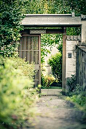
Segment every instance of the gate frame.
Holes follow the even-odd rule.
[[[49,34],[52,33],[54,34],[57,33],[55,34],[59,33],[63,33],[63,52],[62,67],[62,90],[64,94],[66,91],[66,31],[65,27],[81,27],[81,45],[85,45],[84,44],[86,45],[86,35],[85,37],[86,33],[86,15],[81,15],[81,18],[80,16],[76,17],[74,13],[70,14],[28,14],[24,15],[27,16],[22,20],[21,25],[23,25],[25,27],[62,27],[61,31],[60,29],[56,29],[46,30],[46,34],[49,33]],[[30,33],[30,30],[28,30],[28,33]]]

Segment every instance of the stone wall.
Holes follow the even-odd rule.
[[[86,87],[86,46],[78,46],[77,49],[77,54],[76,67],[77,65],[76,70],[77,84],[79,84],[81,86]]]
[[[71,75],[76,75],[76,45],[80,44],[79,43],[80,38],[77,36],[73,37],[75,36],[67,36],[66,45],[66,79],[71,77]]]
[[[79,43],[76,41],[66,41],[66,78],[68,78],[72,76],[70,75],[75,75],[76,73],[76,45]]]
[[[77,59],[76,54],[77,51],[76,46],[80,44],[80,36],[67,36],[66,43],[66,90],[64,91],[69,92],[70,88],[69,83],[68,85],[68,80],[71,79],[72,75],[75,76],[76,76],[76,57]]]

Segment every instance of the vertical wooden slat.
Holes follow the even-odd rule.
[[[36,37],[34,37],[34,50],[36,50]],[[36,51],[34,51],[34,61],[36,65]]]
[[[33,45],[32,49],[33,53],[33,58],[32,56],[34,64],[35,62],[35,50],[34,52],[35,48],[35,37],[33,37],[32,45],[33,43],[32,47]]]
[[[30,37],[28,35],[28,41],[27,39],[28,43],[28,47],[27,50],[30,50]]]
[[[19,50],[20,50],[19,54],[21,55],[19,55],[22,59],[22,53],[21,49],[22,51],[22,46],[23,38],[21,38],[20,41],[20,45]]]
[[[37,54],[36,56],[37,52],[35,52],[35,62],[37,65]]]
[[[26,37],[26,61],[29,61],[27,60],[28,52],[27,54],[28,46],[28,37]]]
[[[33,61],[36,65],[35,58],[35,51],[33,51]]]
[[[31,52],[32,46],[31,48],[32,43],[31,45],[31,40],[32,38],[30,36],[30,52],[29,61],[31,64]]]
[[[24,35],[22,38],[22,46],[21,50],[25,50],[24,49]],[[25,52],[22,51],[22,58],[25,58],[23,56],[24,54],[23,53]]]
[[[37,38],[33,37],[33,50],[35,50],[35,39]]]
[[[34,39],[33,41],[34,37],[32,37],[32,58],[31,59],[33,63],[33,49]]]
[[[30,50],[30,37],[28,35],[28,50]],[[28,52],[28,60],[30,64],[30,52]]]
[[[38,45],[39,43],[39,84],[41,84],[41,36],[39,36]],[[40,91],[41,93],[41,88]]]
[[[24,38],[24,42],[23,46],[24,52],[23,58],[26,58],[26,35]]]
[[[62,91],[64,95],[66,92],[66,29],[64,27],[63,40],[63,47],[62,51],[63,49],[62,58]]]

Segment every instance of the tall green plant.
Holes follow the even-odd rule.
[[[58,77],[58,81],[61,82],[62,80],[62,54],[60,52],[50,58],[49,61],[50,62],[48,62],[52,69],[53,74],[57,79]]]
[[[34,66],[32,64],[30,65],[26,62],[25,61],[19,58],[15,59],[15,58],[8,59],[10,58],[4,58],[0,56],[0,129],[7,129],[14,128],[16,129],[20,127],[22,123],[22,126],[26,125],[27,122],[25,122],[26,120],[29,121],[32,116],[33,116],[35,112],[34,111],[33,105],[34,105],[38,97],[37,92],[36,94],[36,89],[33,89],[33,76]]]
[[[22,5],[20,1],[21,0],[17,1],[19,0],[0,0],[0,54],[4,55],[5,56],[10,56],[14,52],[18,41],[21,35],[20,36],[20,31],[22,28],[20,24],[20,22],[22,19],[23,17],[22,12],[21,8],[22,10]]]

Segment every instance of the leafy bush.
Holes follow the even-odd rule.
[[[35,89],[31,88],[33,87],[33,77],[32,77],[34,72],[32,71],[34,71],[33,67],[35,67],[31,64],[30,66],[27,62],[23,62],[25,61],[19,58],[16,59],[11,57],[12,58],[6,58],[0,57],[0,127],[1,127],[0,129],[9,129],[10,125],[13,129],[16,128],[20,127],[21,124],[24,125],[26,120],[29,121],[30,119],[34,114],[35,113],[34,110],[33,106],[37,100],[38,96]],[[2,124],[3,123],[5,124]]]
[[[53,75],[57,78],[58,78],[58,81],[61,82],[62,82],[62,54],[60,52],[50,58],[48,64],[49,62],[50,67],[51,65]]]
[[[12,66],[16,69],[18,69],[22,70],[22,71],[24,75],[25,76],[26,76],[31,80],[33,80],[34,72],[34,64],[30,64],[27,62],[25,62],[25,59],[20,58],[16,57],[18,58],[14,57],[10,57],[9,59],[11,59],[11,61],[15,61],[15,64]]]
[[[55,78],[51,75],[44,76],[42,73],[41,78],[41,82],[42,88],[49,88],[51,84],[55,81]]]
[[[85,87],[81,86],[80,85],[76,83],[76,76],[74,75],[72,75],[72,77],[67,79],[67,85],[68,91],[67,89],[68,93],[67,94],[71,97],[67,97],[67,100],[69,100],[75,103],[79,109],[80,109],[84,111],[85,111],[85,113],[84,117],[86,117],[86,91]]]
[[[77,107],[84,111],[85,111],[86,114],[86,89],[83,88],[83,86],[78,85],[77,84],[75,88],[71,93],[71,97],[68,97],[67,100],[69,100],[73,102],[77,105]]]
[[[71,93],[76,87],[76,76],[74,75],[72,75],[71,78],[67,78],[67,90],[68,94],[72,94]]]
[[[0,54],[6,56],[10,56],[12,54],[13,56],[13,53],[16,49],[17,45],[16,47],[18,41],[19,41],[21,35],[20,34],[20,30],[21,32],[22,28],[20,24],[20,20],[21,21],[23,17],[22,12],[22,5],[20,0],[19,1],[17,0],[0,0]]]

